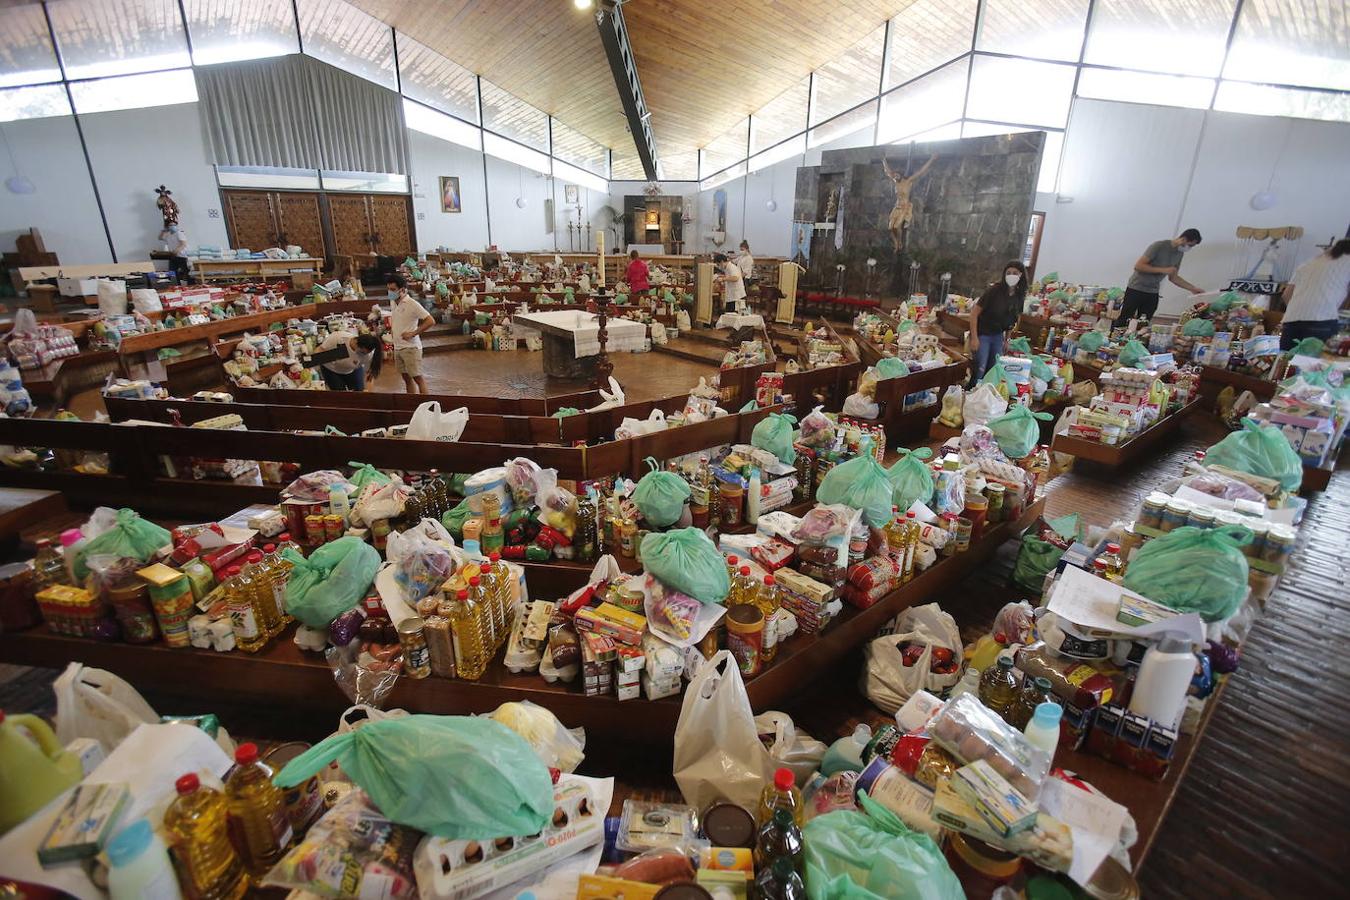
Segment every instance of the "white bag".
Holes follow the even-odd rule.
[[[759,741],[752,711],[740,672],[732,654],[724,649],[702,664],[690,682],[684,696],[674,738],[674,775],[686,803],[701,811],[718,800],[730,801],[750,810],[756,809],[764,783],[772,776],[773,764],[768,752]]]
[[[660,409],[653,409],[647,419],[639,419],[632,417],[625,417],[615,432],[615,440],[621,440],[665,430],[667,426],[664,412]]]
[[[959,630],[952,616],[941,609],[937,602],[904,610],[892,623],[895,633],[877,638],[869,643],[865,650],[866,661],[860,685],[867,698],[886,712],[893,714],[918,690],[926,690],[938,696],[960,680],[963,651]],[[933,647],[942,647],[952,650],[956,667],[950,675],[933,674],[930,670]],[[908,642],[925,644],[923,653],[912,666],[905,667],[900,646]]]
[[[353,510],[352,523],[368,527],[376,521],[396,518],[401,515],[409,492],[401,480],[395,479],[382,485],[369,485],[356,501]]]
[[[860,392],[856,392],[847,396],[843,404],[842,413],[847,416],[866,419],[876,419],[880,414],[879,404],[873,399]]]
[[[610,390],[598,389],[603,401],[593,407],[586,409],[585,412],[596,412],[618,407],[626,404],[626,396],[621,386],[614,377],[610,376],[608,380]]]
[[[125,280],[97,279],[96,283],[100,314],[106,316],[123,315],[127,314],[127,292]]]
[[[677,330],[681,332],[692,331],[692,325],[690,315],[687,310],[681,309],[676,311],[675,318]]]
[[[443,413],[439,401],[428,401],[419,405],[414,412],[405,435],[407,440],[422,440],[455,442],[459,440],[465,429],[469,418],[467,407],[462,407]]]
[[[146,288],[137,288],[130,291],[132,306],[135,311],[141,313],[157,312],[162,311],[162,303],[157,290]]]
[[[964,422],[967,426],[972,424],[985,425],[991,419],[1004,414],[1008,408],[1008,403],[992,386],[982,383],[973,390],[966,394],[962,408]]]
[[[762,743],[764,737],[771,738],[768,744],[770,756],[775,767],[788,768],[793,772],[798,786],[803,786],[813,773],[818,770],[822,759],[828,749],[828,745],[795,728],[793,721],[788,714],[777,711],[767,711],[755,717],[754,721]]]
[[[110,672],[72,662],[53,684],[57,702],[56,733],[58,740],[64,745],[77,738],[90,738],[101,742],[105,753],[109,754],[141,724],[159,724],[160,716],[129,683]]]

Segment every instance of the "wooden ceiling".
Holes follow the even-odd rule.
[[[623,9],[660,156],[687,153],[710,143],[747,115],[795,85],[811,71],[836,58],[909,6],[915,0],[628,0]],[[591,11],[578,11],[569,0],[352,0],[356,5],[604,145],[631,153],[632,142]]]

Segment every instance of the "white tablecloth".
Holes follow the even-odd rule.
[[[721,315],[714,324],[717,329],[729,329],[733,330],[745,327],[752,327],[763,328],[765,324],[762,315],[756,314],[743,314],[728,312]]]
[[[529,336],[521,332],[538,333],[537,326],[546,325],[572,332],[574,343],[575,358],[597,355],[599,351],[598,326],[595,314],[574,310],[555,310],[513,316],[513,335],[517,337]],[[611,318],[608,322],[607,352],[631,352],[644,350],[648,327],[643,323]]]

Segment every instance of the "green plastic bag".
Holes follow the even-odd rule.
[[[132,509],[125,508],[117,510],[114,524],[107,530],[91,539],[76,553],[72,567],[75,577],[82,582],[88,574],[86,560],[92,556],[106,555],[124,559],[132,558],[142,563],[148,562],[159,550],[171,544],[170,532],[151,522],[144,520]]]
[[[1059,281],[1059,273],[1057,271],[1046,274],[1041,280],[1041,284],[1050,284]]]
[[[1048,383],[1055,377],[1048,364],[1040,356],[1032,356],[1031,361],[1030,372],[1032,377]]]
[[[1016,387],[1008,376],[1006,370],[1000,362],[995,362],[981,379],[981,384],[987,384],[996,389],[1001,383],[1006,387],[1007,397],[1016,397]]]
[[[1190,526],[1180,527],[1147,542],[1132,555],[1124,579],[1124,586],[1150,599],[1182,612],[1196,612],[1207,622],[1223,621],[1237,611],[1247,593],[1249,570],[1246,555],[1238,548],[1250,542],[1252,534],[1245,526],[1229,525],[1217,528],[1203,529]]]
[[[1142,360],[1149,355],[1147,347],[1137,340],[1131,338],[1121,349],[1118,356],[1118,363],[1124,367],[1137,368]]]
[[[1079,348],[1090,353],[1094,353],[1100,350],[1105,341],[1105,338],[1100,331],[1091,330],[1083,334],[1078,343]]]
[[[780,462],[790,465],[795,462],[796,452],[793,446],[793,435],[796,418],[789,414],[770,413],[754,426],[751,437],[751,446],[773,453]]]
[[[1182,327],[1182,335],[1188,337],[1212,337],[1215,332],[1215,326],[1209,320],[1198,318],[1192,318],[1185,323]]]
[[[877,372],[878,380],[882,380],[908,376],[909,368],[903,360],[893,357],[886,357],[878,360],[875,367]]]
[[[874,527],[881,528],[890,520],[893,488],[885,470],[872,454],[866,454],[833,467],[824,477],[817,492],[818,502],[826,504],[842,504],[862,511],[865,522]]]
[[[465,490],[464,490],[467,479],[474,473],[452,473],[448,479],[448,486],[450,494],[458,496],[464,496]]]
[[[1010,353],[1017,353],[1027,357],[1031,354],[1031,349],[1029,339],[1024,336],[1020,336],[1009,340],[1007,348]]]
[[[903,334],[907,332],[919,328],[916,322],[910,319],[901,319],[898,324],[896,330],[896,334]]]
[[[551,416],[559,419],[581,414],[580,410],[575,407],[563,407],[554,412]]]
[[[1286,491],[1297,491],[1301,484],[1303,471],[1300,459],[1278,426],[1259,423],[1251,418],[1243,418],[1241,429],[1230,434],[1205,452],[1204,465],[1218,465],[1257,476],[1277,480]]]
[[[1323,352],[1326,344],[1320,339],[1309,337],[1301,340],[1289,351],[1291,355],[1301,355],[1315,357],[1320,356]]]
[[[508,835],[537,834],[552,820],[554,792],[548,768],[523,737],[490,717],[415,715],[369,721],[354,731],[333,735],[295,758],[274,777],[279,786],[292,787],[303,783],[336,761],[344,774],[362,789],[389,820],[444,838],[487,841]]]
[[[753,397],[740,407],[738,412],[743,413],[758,411],[759,407],[757,402]]]
[[[348,465],[354,466],[354,472],[348,479],[355,489],[353,501],[362,494],[367,486],[374,485],[378,487],[390,483],[392,478],[376,469],[372,464],[349,461]]]
[[[689,484],[677,474],[662,470],[654,457],[648,457],[646,461],[651,470],[638,481],[633,493],[632,499],[645,520],[655,528],[666,528],[678,521],[691,494]]]
[[[318,547],[307,559],[289,548],[283,553],[294,565],[286,584],[285,606],[297,620],[310,627],[325,629],[341,614],[355,607],[368,591],[380,566],[380,555],[371,545],[354,536],[345,536]]]
[[[1106,299],[1109,301],[1117,300],[1123,297],[1124,293],[1124,289],[1117,287],[1111,287],[1106,292]]]
[[[1039,441],[1040,431],[1038,421],[1049,421],[1054,417],[1049,413],[1034,413],[1023,403],[1013,403],[1007,413],[989,420],[987,424],[1004,454],[1010,458],[1017,459],[1024,458],[1032,452]]]
[[[934,479],[931,470],[926,462],[932,455],[931,449],[925,448],[914,450],[899,448],[900,458],[886,473],[892,487],[892,505],[898,508],[903,515],[915,502],[930,503],[934,490]]]
[[[1040,594],[1047,574],[1057,565],[1065,550],[1054,543],[1040,539],[1034,526],[1023,534],[1012,576],[1013,583],[1034,594]],[[1082,539],[1082,531],[1078,514],[1070,514],[1047,522],[1060,536],[1070,541]]]
[[[965,892],[940,850],[930,837],[907,827],[898,817],[863,793],[859,797],[863,812],[843,809],[812,818],[803,828],[805,880],[809,900],[964,900]]]
[[[446,511],[441,518],[441,523],[456,540],[462,540],[464,523],[474,514],[469,507],[467,499],[463,499],[452,509]]]
[[[1209,303],[1207,308],[1210,313],[1221,313],[1228,312],[1232,307],[1238,303],[1239,299],[1238,295],[1234,292],[1224,292],[1217,298]]]
[[[647,571],[664,585],[687,595],[705,604],[719,603],[726,598],[730,587],[726,563],[710,538],[701,529],[690,527],[662,533],[650,533],[643,538],[641,546],[642,555]]]

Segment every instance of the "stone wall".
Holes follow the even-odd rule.
[[[1033,205],[1045,133],[1025,133],[898,146],[885,146],[825,151],[820,166],[798,168],[794,219],[824,223],[831,195],[844,187],[842,249],[836,249],[834,230],[816,230],[805,284],[831,290],[836,286],[837,265],[843,262],[845,293],[860,296],[866,291],[867,259],[877,260],[870,293],[881,296],[903,296],[908,293],[911,263],[918,262],[918,290],[937,295],[941,273],[952,272],[951,291],[976,295],[999,276],[1006,261],[1022,258]],[[895,172],[915,174],[933,153],[938,156],[930,170],[912,185],[913,216],[904,249],[897,253],[887,224],[896,199],[894,188],[882,165],[883,152]]]

